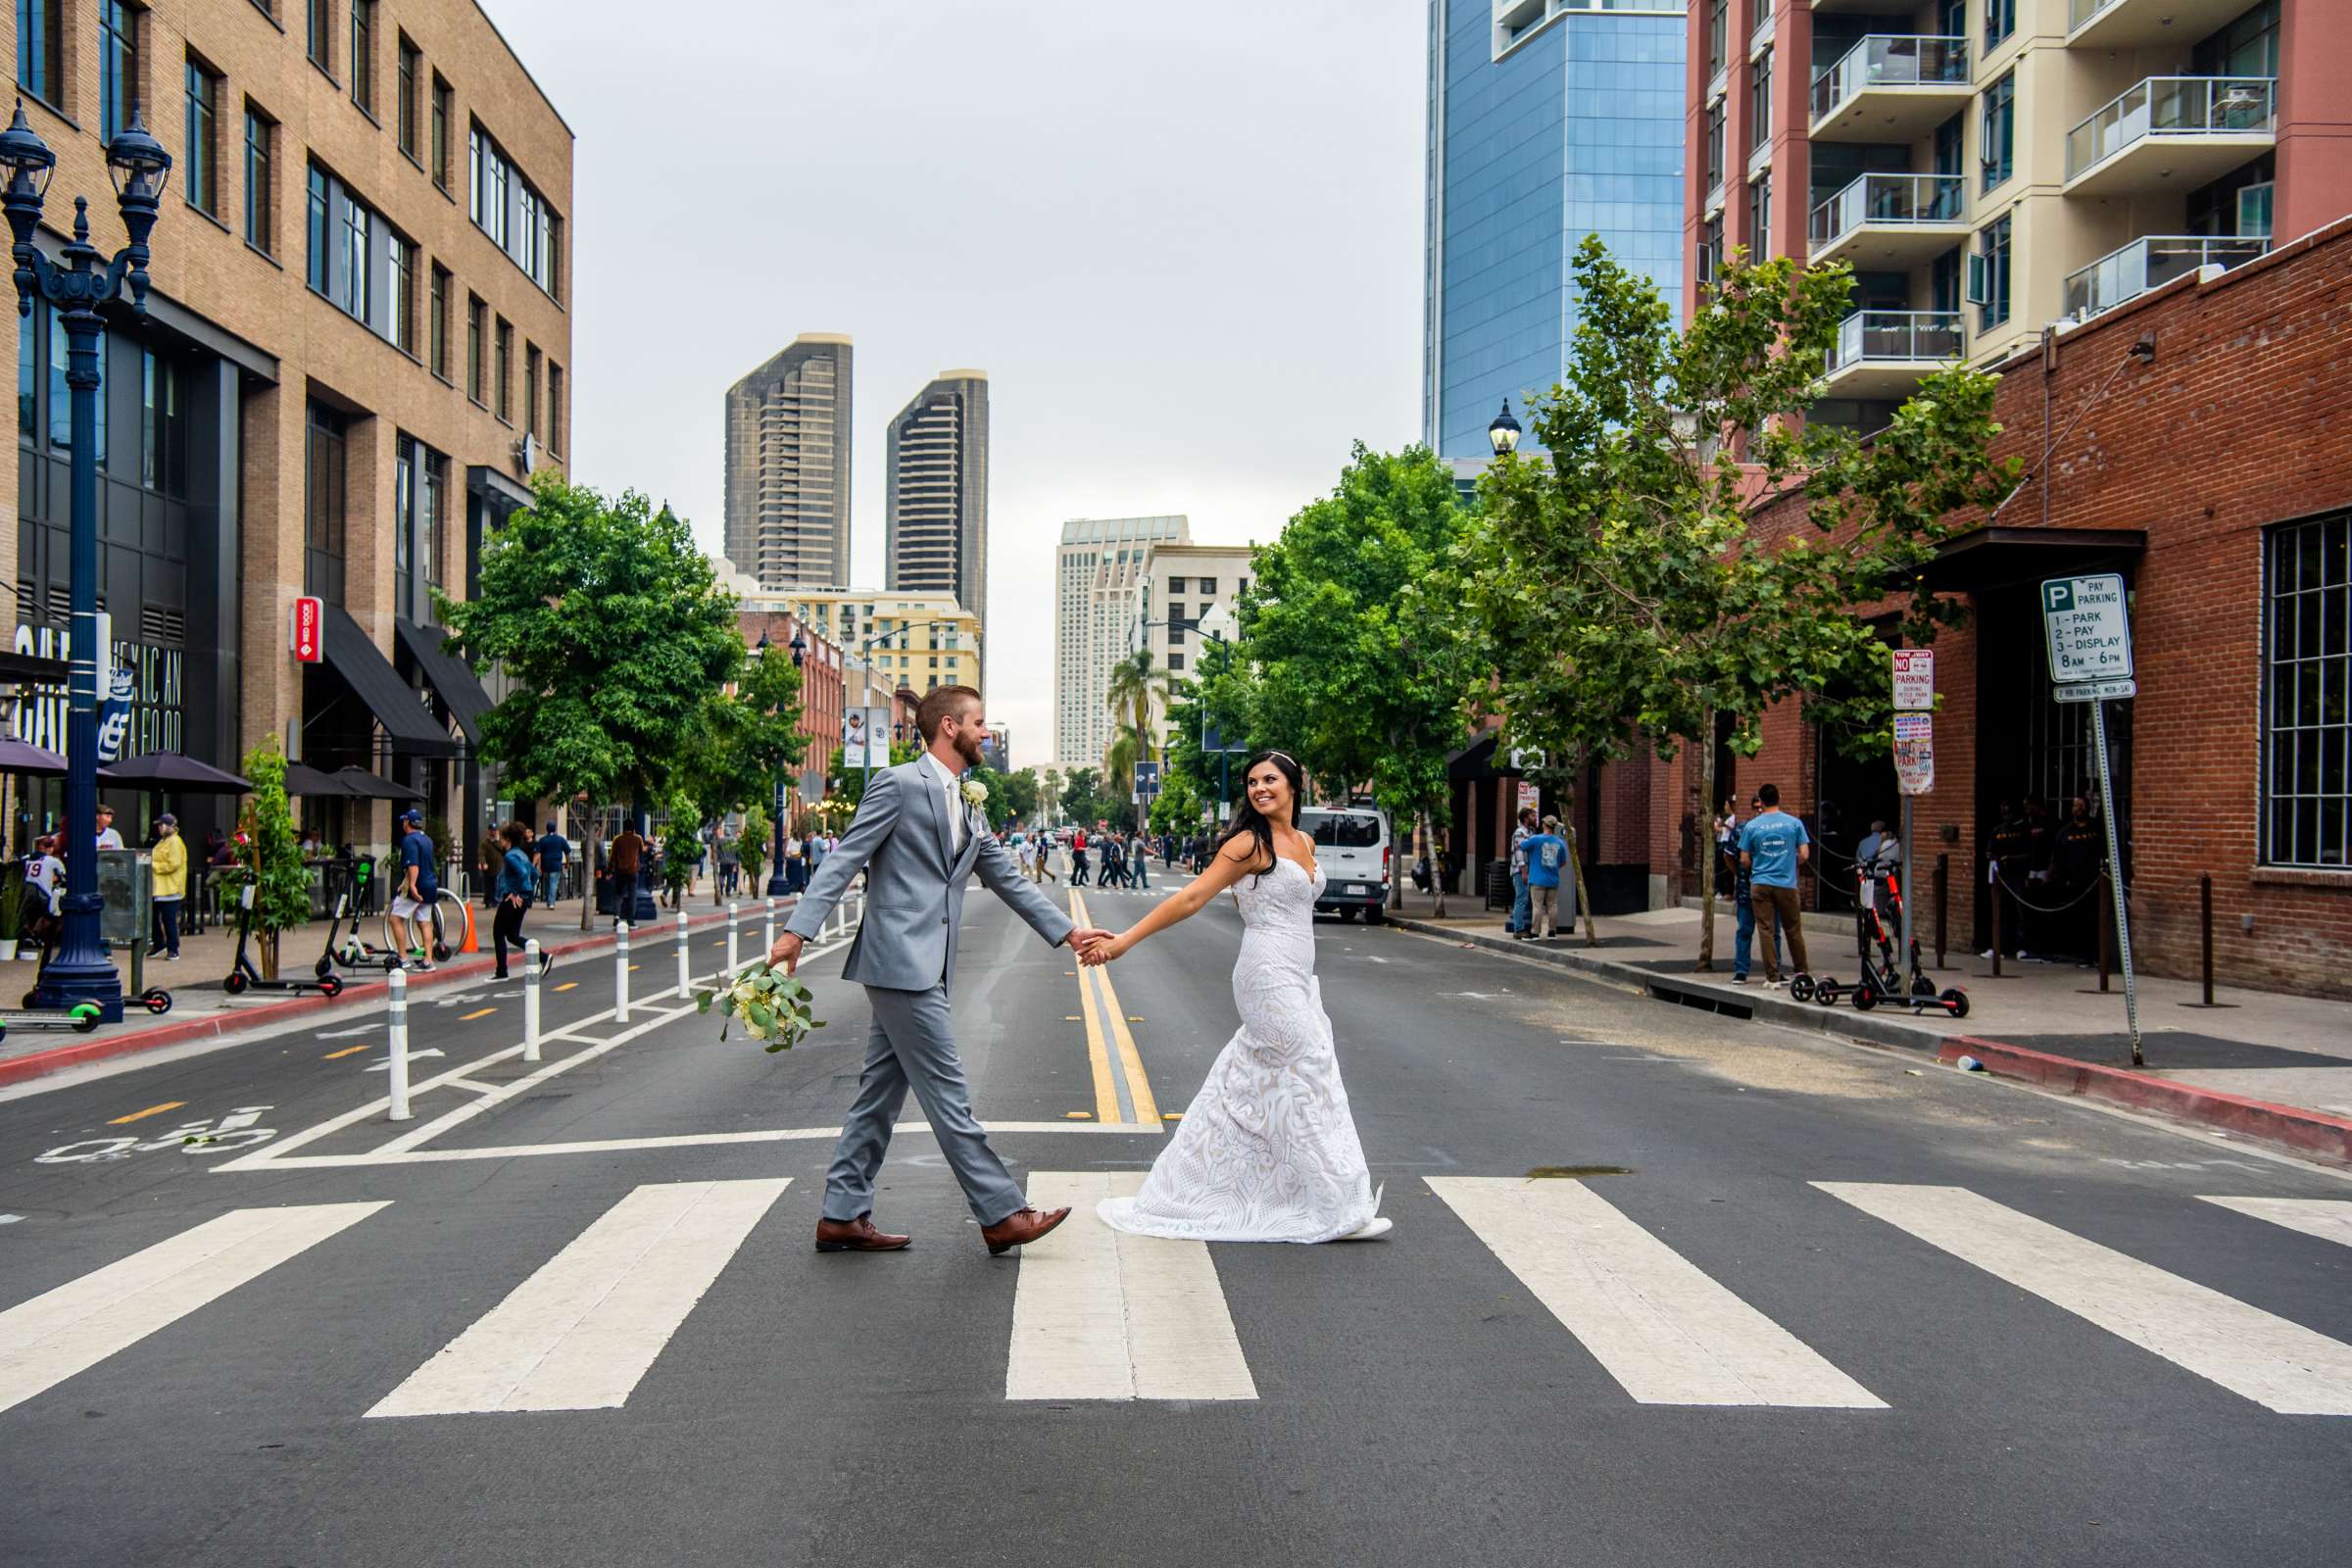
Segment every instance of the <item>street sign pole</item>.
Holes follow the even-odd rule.
[[[1913,948],[1913,907],[1915,889],[1911,886],[1913,826],[1915,797],[1905,793],[1901,798],[1901,869],[1898,873],[1903,880],[1900,928],[1901,959],[1906,976]]]
[[[2145,1066],[2137,1017],[2134,973],[2128,916],[2128,897],[2120,859],[2119,834],[2117,830],[2104,701],[2095,701],[2091,707],[2109,876],[2123,975],[2132,1062],[2134,1067]]]

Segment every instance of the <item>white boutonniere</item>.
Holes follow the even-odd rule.
[[[976,780],[965,780],[960,785],[962,799],[967,805],[975,808],[983,807],[988,797],[987,786]]]

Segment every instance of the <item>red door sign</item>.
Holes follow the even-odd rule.
[[[293,601],[291,641],[292,651],[299,662],[306,663],[320,662],[323,656],[323,612],[322,599],[302,595]]]

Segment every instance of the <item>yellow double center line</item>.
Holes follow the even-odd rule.
[[[1098,1122],[1158,1127],[1161,1119],[1135,1042],[1106,966],[1090,966],[1078,965],[1082,1012],[1089,1053]],[[1069,894],[1073,918],[1080,927],[1092,925],[1083,897],[1074,887]]]

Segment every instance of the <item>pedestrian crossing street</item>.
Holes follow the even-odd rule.
[[[1896,1402],[1836,1365],[1837,1349],[1772,1319],[1582,1181],[1433,1176],[1426,1185],[1440,1201],[1377,1249],[1412,1249],[1415,1229],[1457,1221],[1636,1405],[1883,1410]],[[756,1232],[764,1246],[806,1247],[801,1215],[776,1211],[793,1182],[780,1178],[645,1184],[623,1196],[401,1382],[355,1397],[352,1412],[375,1419],[621,1408]],[[1863,1247],[1924,1243],[1957,1269],[1976,1269],[2216,1386],[2279,1414],[2352,1416],[2352,1346],[1957,1186],[1816,1181],[1810,1190],[1876,1221]],[[1211,1245],[1123,1236],[1095,1217],[1099,1200],[1136,1190],[1140,1172],[1038,1172],[1029,1181],[1034,1201],[1074,1206],[1072,1220],[1015,1262],[1003,1389],[1005,1401],[1254,1401],[1260,1394]],[[234,1311],[236,1291],[331,1242],[360,1243],[390,1202],[360,1201],[232,1209],[0,1311],[0,1412],[33,1400],[192,1315]],[[2212,1197],[2201,1200],[2254,1224],[2352,1247],[2352,1200]],[[1485,1310],[1503,1279],[1457,1278],[1465,1314]],[[856,1268],[872,1262],[810,1257],[810,1266]],[[255,1335],[285,1332],[256,1318]]]

